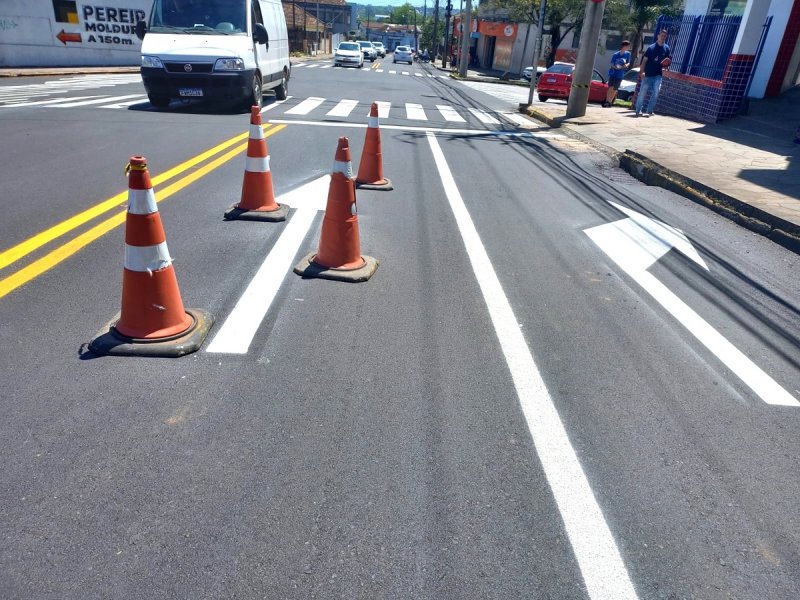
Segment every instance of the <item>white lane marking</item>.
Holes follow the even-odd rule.
[[[292,96],[286,96],[288,97],[284,100],[277,100],[274,102],[266,106],[262,107],[260,112],[263,113],[267,111],[271,110],[291,99],[294,97]]]
[[[316,108],[326,100],[323,98],[313,97],[309,97],[294,107],[286,111],[285,114],[291,114],[306,115]]]
[[[421,74],[423,73],[417,73],[419,72],[415,73],[415,76],[420,77],[424,76]]]
[[[126,108],[132,105],[144,102],[148,98],[142,94],[138,99],[130,100],[123,102],[113,104],[109,105],[104,105],[100,108],[113,109]]]
[[[0,108],[9,108],[31,106],[41,106],[54,105],[60,103],[93,98],[98,98],[98,96],[86,96],[82,97],[72,97],[38,101],[28,102],[21,102],[17,103],[0,105]]]
[[[494,117],[485,111],[474,108],[467,109],[484,124],[499,124],[499,121]]]
[[[377,101],[378,109],[378,117],[382,119],[389,117],[391,106],[391,102],[381,101]],[[367,116],[370,116],[371,108],[370,105],[370,110],[367,112]]]
[[[307,66],[307,63],[299,63],[295,64],[291,64],[292,68],[301,67]]]
[[[643,247],[638,240],[642,230],[630,218],[584,230],[591,240],[627,273],[723,363],[747,385],[766,403],[771,405],[799,407],[800,403],[773,379],[732,344],[654,276],[646,270],[654,261],[652,257],[653,251]],[[659,243],[654,239],[653,244]]]
[[[324,69],[328,69],[332,67],[332,65],[328,64],[327,65],[323,65],[319,68]]]
[[[446,121],[457,122],[466,122],[464,118],[452,107],[447,105],[436,105],[436,107],[442,116]]]
[[[486,251],[462,198],[436,138],[431,132],[427,136],[449,202],[505,357],[535,447],[563,521],[566,532],[592,600],[625,600],[638,598],[615,542],[551,398]]]
[[[389,70],[389,74],[395,74],[398,72],[395,70]]]
[[[411,120],[428,120],[424,110],[421,104],[410,103],[406,103],[405,106],[406,110],[407,118]]]
[[[311,64],[306,66],[310,69],[318,67],[320,65],[315,64]]]
[[[358,100],[342,99],[336,106],[327,113],[328,116],[337,117],[345,117],[349,116],[352,111],[358,103]]]
[[[325,209],[330,176],[325,175],[277,199],[280,203],[297,207],[282,233],[232,311],[207,348],[208,353],[246,354],[253,339],[289,270],[304,239],[318,211]]]
[[[377,71],[375,72],[382,73],[384,72],[384,69],[379,69],[381,68],[375,70]]]
[[[63,103],[56,105],[52,105],[53,107],[62,108],[66,108],[77,107],[100,104],[108,102],[120,101],[132,98],[142,98],[142,94],[133,94],[131,95],[127,95],[111,97],[105,97],[97,99],[77,101],[75,102]]]
[[[539,137],[546,138],[546,136],[530,132],[509,131],[481,129],[441,128],[419,126],[403,125],[393,125],[381,124],[379,128],[388,130],[429,132],[447,134],[459,134],[481,136],[499,136],[511,138],[523,138],[530,137],[535,138]],[[359,129],[368,127],[366,123],[339,122],[324,121],[289,120],[275,119],[269,119],[270,124],[283,124],[302,125],[323,127],[355,128]]]
[[[405,71],[404,72],[403,70],[402,75],[409,75],[409,72]]]

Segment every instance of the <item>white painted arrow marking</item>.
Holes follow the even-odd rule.
[[[325,175],[276,199],[277,202],[296,208],[283,232],[266,258],[229,316],[207,348],[207,352],[216,353],[246,354],[253,339],[296,256],[299,247],[306,235],[318,211],[325,210],[330,176]]]
[[[673,247],[708,271],[708,267],[682,232],[630,209],[611,203],[630,218],[587,229],[585,233],[615,262],[747,385],[767,404],[799,407],[800,403],[790,394],[664,285],[648,272],[648,268]]]

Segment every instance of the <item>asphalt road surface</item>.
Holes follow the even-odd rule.
[[[488,89],[452,81],[429,65],[395,65],[386,59],[360,70],[295,63],[286,102],[265,98],[263,113],[275,194],[292,209],[284,224],[222,220],[241,193],[249,119],[245,112],[192,101],[154,110],[135,74],[2,81],[0,88],[0,137],[3,147],[0,235],[0,441],[0,597],[12,599],[163,598],[565,599],[800,598],[800,476],[800,264],[796,255],[680,197],[636,182],[587,145],[519,117],[508,88]],[[183,303],[213,313],[215,324],[199,352],[179,358],[96,357],[85,347],[120,311],[127,187],[124,168],[131,155],[146,156]],[[381,263],[370,281],[356,284],[303,278],[291,272],[295,262],[317,248],[338,137],[348,136],[357,172],[371,103],[379,101],[383,168],[395,189],[356,193],[361,250]]]

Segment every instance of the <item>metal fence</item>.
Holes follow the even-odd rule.
[[[741,16],[700,16],[684,15],[679,17],[659,17],[655,30],[656,34],[664,28],[668,31],[667,43],[672,51],[671,71],[721,81],[735,41],[742,18]]]

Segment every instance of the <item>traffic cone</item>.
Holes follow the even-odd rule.
[[[318,252],[307,255],[294,268],[294,272],[305,277],[313,277],[352,282],[367,281],[374,273],[378,266],[378,260],[361,254],[357,210],[349,144],[347,137],[340,137],[338,143],[322,227]]]
[[[213,317],[203,310],[184,308],[168,249],[145,158],[133,155],[126,170],[129,174],[128,210],[126,219],[124,268],[123,273],[121,310],[119,319],[89,343],[89,348],[94,354],[105,355],[178,356],[197,351],[213,324]]]
[[[383,173],[381,143],[377,102],[372,102],[364,146],[356,179],[357,187],[361,189],[379,190],[388,191],[394,189],[389,179],[384,178]]]
[[[287,216],[289,207],[275,203],[271,172],[269,166],[269,156],[262,126],[262,120],[259,106],[251,106],[250,131],[244,177],[240,203],[232,207],[225,213],[224,218],[230,220],[237,219],[276,222],[285,220]]]

